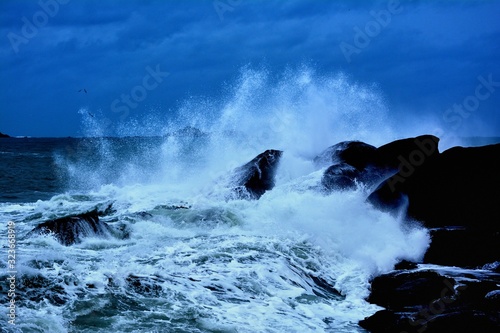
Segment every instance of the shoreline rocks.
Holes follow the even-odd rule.
[[[314,160],[317,166],[326,167],[325,163],[332,162],[323,174],[322,185],[327,192],[353,189],[362,183],[370,194],[366,200],[378,209],[402,215],[407,222],[417,221],[430,229],[431,243],[421,264],[407,262],[397,266],[396,270],[374,278],[371,282],[371,293],[367,301],[386,308],[359,322],[360,326],[373,333],[428,332],[497,332],[500,328],[500,208],[500,144],[468,148],[454,147],[440,153],[438,147],[439,138],[428,135],[395,141],[377,148],[358,141],[342,142],[327,149]]]
[[[460,147],[453,147],[440,154],[435,158],[419,166],[401,165],[398,173],[385,180],[377,189],[370,194],[367,200],[377,208],[389,211],[399,207],[402,198],[407,198],[408,204],[406,214],[407,218],[422,221],[426,227],[435,228],[450,226],[459,226],[500,231],[500,171],[500,144],[466,148]]]
[[[400,172],[401,168],[408,165],[413,168],[412,164],[421,165],[435,159],[439,154],[438,145],[439,139],[431,135],[423,135],[417,137],[397,140],[376,148],[368,144],[358,141],[349,141],[341,142],[328,148],[314,158],[314,162],[317,167],[331,166],[325,172],[321,182],[327,193],[336,190],[354,189],[359,182],[369,188],[374,188],[380,183]]]
[[[374,278],[372,282],[372,289],[368,301],[386,308],[359,322],[360,326],[373,333],[406,333],[477,332],[489,333],[497,332],[500,325],[500,298],[496,296],[500,294],[500,274],[492,272],[476,272],[468,270],[460,270],[455,268],[449,270],[419,269],[394,271]]]

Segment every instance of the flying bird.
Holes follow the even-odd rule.
[[[87,90],[85,89],[81,89],[77,92],[82,92],[82,91],[87,94]]]

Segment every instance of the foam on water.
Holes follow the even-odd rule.
[[[375,88],[353,84],[343,75],[317,75],[308,68],[273,77],[267,72],[245,69],[225,100],[188,102],[180,110],[178,120],[164,126],[163,135],[191,126],[206,134],[169,135],[156,141],[138,141],[132,154],[116,148],[119,142],[95,138],[93,149],[75,150],[75,156],[58,156],[57,161],[68,179],[68,191],[49,200],[27,205],[1,205],[1,217],[16,220],[19,235],[24,235],[41,221],[112,204],[116,211],[102,219],[111,225],[123,227],[129,238],[90,238],[70,247],[62,246],[48,235],[19,239],[18,273],[27,277],[19,292],[25,302],[19,309],[21,331],[136,332],[142,331],[213,332],[302,332],[306,331],[357,332],[357,321],[375,312],[379,308],[366,302],[370,277],[388,271],[400,259],[419,260],[430,242],[427,232],[417,226],[409,226],[392,216],[374,209],[365,202],[367,194],[364,189],[326,194],[317,189],[323,170],[317,170],[311,162],[313,157],[327,147],[340,141],[357,139],[377,145],[394,139],[383,100]],[[278,170],[276,187],[256,201],[225,200],[223,175],[269,148],[283,150],[284,154]],[[93,116],[85,121],[89,135],[103,133]],[[97,158],[91,161],[85,158],[90,150]],[[141,134],[141,128],[134,128],[132,133]]]

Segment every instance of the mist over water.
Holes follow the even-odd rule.
[[[392,128],[388,110],[382,94],[375,85],[368,86],[352,82],[342,73],[321,75],[306,67],[299,70],[289,70],[277,76],[266,70],[243,68],[239,77],[232,85],[227,87],[225,96],[217,101],[206,98],[192,98],[179,107],[177,119],[164,124],[156,123],[153,129],[147,127],[154,123],[150,119],[141,126],[135,119],[120,127],[121,135],[142,135],[151,137],[142,139],[126,138],[106,139],[94,138],[89,142],[96,150],[87,147],[92,158],[59,161],[68,171],[70,190],[82,189],[99,191],[100,186],[118,186],[117,192],[131,192],[136,203],[152,195],[158,203],[174,198],[183,200],[194,205],[225,205],[234,208],[253,229],[266,230],[294,230],[332,253],[341,252],[350,257],[363,261],[370,273],[390,269],[397,260],[404,257],[415,259],[422,255],[428,240],[426,233],[403,225],[391,216],[374,210],[364,202],[367,193],[361,188],[356,191],[336,193],[327,196],[315,190],[323,171],[315,168],[311,160],[325,148],[340,141],[359,140],[378,146],[399,137]],[[266,149],[279,149],[285,151],[277,175],[277,187],[257,202],[225,202],[224,174],[245,163]],[[106,131],[94,117],[88,117],[88,110],[83,110],[85,132],[88,136],[101,135]]]
[[[100,159],[98,167],[91,163],[95,180],[99,179],[111,169],[115,178],[112,182],[121,184],[142,183],[152,179],[157,183],[160,179],[171,184],[181,177],[184,184],[189,180],[190,171],[202,172],[212,177],[240,165],[266,149],[279,149],[285,152],[283,172],[295,177],[314,171],[310,162],[319,152],[331,145],[343,140],[360,140],[375,145],[380,145],[398,137],[391,125],[391,120],[382,94],[375,85],[368,86],[352,82],[343,73],[318,75],[312,68],[304,67],[298,70],[288,70],[278,76],[263,69],[257,70],[244,67],[233,85],[227,85],[223,98],[194,97],[181,104],[173,121],[158,116],[148,115],[143,122],[131,117],[116,125],[112,123],[99,112],[85,109],[79,110],[83,118],[82,130],[85,137],[97,137],[118,133],[120,137],[133,136],[163,136],[162,147],[137,146],[132,156],[112,149],[107,140],[94,140],[95,147],[87,145],[79,148],[91,156],[90,160]],[[90,174],[81,172],[87,161],[60,161],[71,173],[74,183],[88,183]],[[85,181],[77,181],[77,177],[82,177]],[[145,173],[155,173],[148,177]],[[105,177],[104,184],[110,180]]]

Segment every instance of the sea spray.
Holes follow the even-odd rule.
[[[228,332],[290,332],[294,331],[361,332],[356,322],[380,309],[364,300],[368,294],[370,277],[388,271],[399,259],[420,260],[429,240],[426,230],[408,225],[393,216],[376,210],[365,202],[365,189],[324,194],[319,185],[324,169],[316,169],[311,160],[325,148],[342,140],[362,140],[377,146],[396,137],[389,124],[388,108],[377,89],[353,83],[344,75],[319,75],[307,67],[275,76],[268,71],[244,68],[239,78],[221,99],[193,98],[181,106],[176,119],[149,127],[152,122],[135,122],[129,133],[146,137],[100,138],[106,130],[98,112],[82,111],[86,136],[68,150],[58,153],[57,164],[67,179],[67,191],[47,200],[28,205],[0,206],[2,219],[16,217],[20,235],[25,235],[42,221],[78,213],[112,204],[113,210],[100,219],[114,228],[124,228],[129,236],[122,239],[87,238],[72,246],[62,246],[49,234],[20,239],[18,268],[28,281],[19,291],[23,301],[18,313],[25,319],[20,329],[58,332],[73,331],[86,332],[133,331]],[[276,186],[257,200],[228,200],[223,194],[228,185],[223,176],[267,149],[279,149],[284,151],[276,176]],[[122,135],[127,136],[126,127],[118,125]]]

